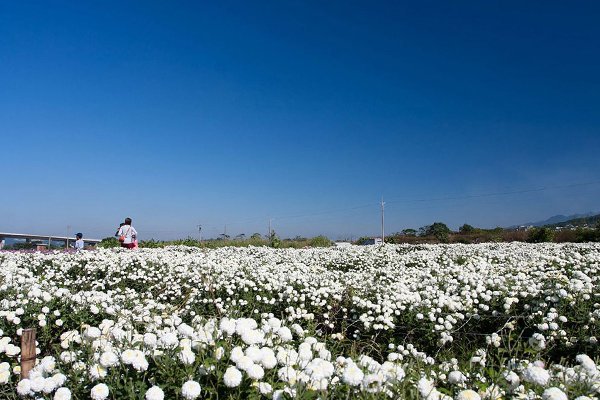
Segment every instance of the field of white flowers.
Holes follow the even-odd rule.
[[[600,397],[599,343],[600,327],[600,244],[509,244],[358,247],[319,249],[224,248],[213,250],[182,247],[130,251],[117,249],[72,253],[34,253],[0,252],[0,399],[228,399],[291,398],[304,399],[395,398],[420,399],[591,399]],[[27,379],[20,379],[20,336],[24,328],[37,328],[37,364]]]

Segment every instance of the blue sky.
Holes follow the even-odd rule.
[[[80,231],[91,237],[108,237],[124,216],[131,216],[143,238],[172,238],[193,235],[199,222],[206,237],[223,233],[266,233],[270,217],[276,232],[283,236],[326,234],[332,238],[376,234],[379,230],[379,199],[385,197],[387,232],[444,221],[454,228],[465,222],[481,227],[505,226],[568,213],[600,211],[600,111],[600,4],[594,1],[466,2],[202,2],[21,1],[0,3],[0,156],[2,168],[0,230],[59,234]],[[546,190],[482,197],[468,196],[536,189]]]

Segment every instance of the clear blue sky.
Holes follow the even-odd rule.
[[[390,232],[443,220],[454,228],[465,222],[482,227],[505,226],[562,214],[600,210],[600,4],[596,1],[556,1],[290,2],[40,1],[0,2],[0,158],[3,172],[0,184],[0,231],[48,233],[83,232],[89,237],[108,237],[124,216],[131,216],[142,237],[169,238],[192,235],[200,222],[206,237],[222,233],[225,225],[229,234],[266,232],[269,218],[281,236],[326,234],[334,238],[378,233],[380,196],[386,199],[386,230]],[[466,196],[541,188],[546,190],[495,196],[460,198]],[[565,184],[598,183],[564,188]]]

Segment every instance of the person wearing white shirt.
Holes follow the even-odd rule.
[[[84,249],[84,242],[82,238],[82,233],[77,233],[76,235],[76,239],[75,244],[74,246],[75,250],[80,251]]]
[[[121,243],[121,247],[131,249],[135,248],[137,240],[137,232],[133,226],[132,227],[132,222],[131,218],[126,218],[124,224],[120,227],[118,233],[117,231],[117,236],[119,236],[119,240]]]

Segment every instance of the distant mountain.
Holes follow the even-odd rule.
[[[520,226],[534,226],[538,227],[548,225],[555,225],[564,223],[573,220],[583,219],[597,215],[599,213],[592,212],[588,212],[583,214],[575,214],[566,216],[564,215],[556,215],[549,218],[543,221],[523,223],[523,224],[511,226],[509,228],[516,228]]]
[[[572,219],[552,224],[548,224],[545,226],[552,227],[562,227],[566,226],[579,227],[595,227],[600,221],[600,214],[595,215],[587,216]]]

